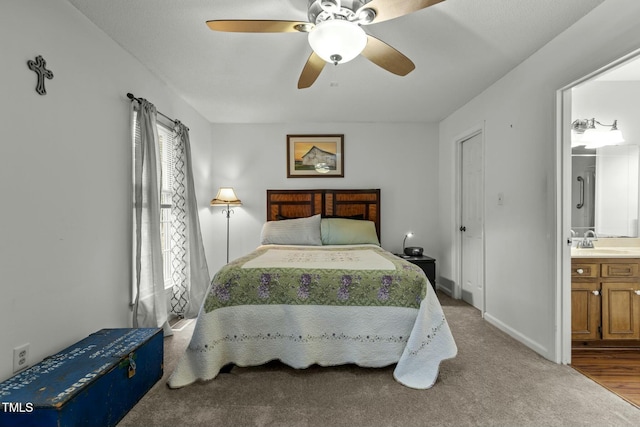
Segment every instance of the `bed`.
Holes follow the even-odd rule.
[[[203,380],[212,380],[226,365],[257,366],[277,359],[294,368],[302,369],[313,365],[332,366],[350,363],[365,367],[380,367],[396,364],[393,375],[398,382],[408,387],[419,389],[431,388],[437,379],[441,361],[455,357],[457,348],[439,302],[423,271],[418,267],[384,250],[380,245],[380,190],[267,190],[267,220],[262,229],[260,246],[253,251],[225,265],[214,276],[200,311],[191,341],[168,381],[169,388],[178,388]]]

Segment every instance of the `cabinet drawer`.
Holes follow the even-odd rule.
[[[599,274],[599,264],[595,263],[572,263],[571,272],[571,277],[597,278]]]
[[[602,263],[601,276],[604,277],[613,277],[617,278],[628,277],[637,277],[639,271],[637,263]]]

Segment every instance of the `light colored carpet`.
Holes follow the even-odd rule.
[[[548,426],[640,426],[640,410],[569,367],[555,364],[546,360],[481,319],[478,310],[440,293],[439,297],[458,346],[458,356],[442,364],[438,382],[430,390],[412,390],[401,385],[392,378],[393,366],[379,369],[368,369],[350,365],[335,367],[314,367],[304,370],[296,370],[275,362],[264,366],[251,368],[235,368],[228,374],[222,374],[212,381],[198,383],[176,390],[168,389],[166,382],[190,337],[193,325],[165,340],[165,375],[117,426],[127,426]]]

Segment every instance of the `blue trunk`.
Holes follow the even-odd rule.
[[[0,384],[0,427],[19,426],[61,426],[115,426],[126,414],[163,375],[163,329],[151,328],[135,329],[103,329]]]

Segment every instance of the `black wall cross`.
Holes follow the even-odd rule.
[[[35,58],[35,62],[31,60],[27,61],[28,67],[37,74],[37,79],[36,92],[41,95],[46,95],[45,83],[44,78],[53,79],[53,74],[50,70],[46,69],[46,61],[40,55]]]

